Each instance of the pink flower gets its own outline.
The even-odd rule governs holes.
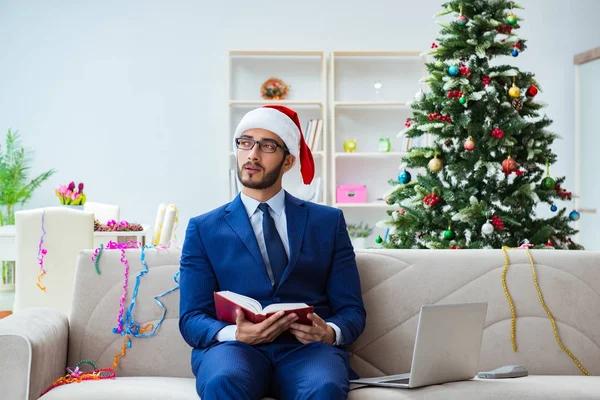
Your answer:
[[[72,183],[71,181],[68,187],[68,189],[72,191],[73,190],[75,189],[75,184],[72,180]]]
[[[59,195],[64,196],[68,189],[69,188],[65,185],[59,185],[57,191]]]
[[[72,201],[73,200],[75,200],[79,197],[80,193],[76,191],[74,191],[71,196]]]
[[[119,224],[119,226],[123,227],[128,225],[127,221],[120,221]]]
[[[70,198],[71,197],[73,193],[72,190],[67,190],[64,195],[66,198]]]
[[[83,191],[84,185],[83,183],[79,183],[78,187],[78,191],[81,192]]]
[[[115,220],[111,220],[109,221],[108,221],[106,225],[110,227],[116,225],[116,221]]]

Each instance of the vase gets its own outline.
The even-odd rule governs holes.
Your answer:
[[[82,205],[61,205],[61,207],[65,207],[74,210],[83,210],[84,208],[84,206]]]
[[[355,249],[365,249],[366,247],[366,238],[362,237],[354,237],[352,238],[351,239],[352,244],[354,248]]]

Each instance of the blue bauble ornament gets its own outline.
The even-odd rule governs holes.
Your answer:
[[[519,50],[517,49],[513,49],[511,54],[512,54],[513,57],[517,57],[519,54]]]
[[[399,183],[404,184],[406,184],[410,182],[411,180],[411,174],[407,171],[405,169],[398,175],[398,179]]]
[[[556,212],[557,211],[557,207],[556,205],[552,205],[550,208],[552,212]]]
[[[453,65],[449,67],[448,70],[449,75],[453,76],[457,76],[459,74],[459,70],[458,66],[454,65]]]
[[[580,219],[580,213],[574,210],[569,214],[569,219],[572,221],[576,221]]]

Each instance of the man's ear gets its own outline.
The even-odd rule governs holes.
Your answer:
[[[290,154],[287,154],[284,163],[283,168],[285,172],[289,171],[293,166],[295,162],[296,158],[294,155]]]

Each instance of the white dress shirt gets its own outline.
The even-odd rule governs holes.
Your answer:
[[[263,215],[259,208],[260,202],[242,193],[240,193],[241,200],[247,212],[264,262],[267,267],[267,272],[273,285],[274,283],[262,228]],[[282,188],[278,193],[266,202],[269,206],[269,211],[274,221],[277,230],[284,246],[288,259],[290,258],[290,250],[289,239],[287,233],[287,222],[285,210],[285,192]],[[229,325],[218,331],[216,339],[219,341],[235,340],[237,325]],[[335,333],[335,340],[334,345],[339,345],[343,344],[343,339],[340,328],[333,323],[327,322],[333,329]]]

